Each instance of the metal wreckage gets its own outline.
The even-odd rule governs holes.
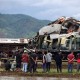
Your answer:
[[[46,26],[42,27],[37,34],[34,39],[34,44],[35,42],[34,46],[38,49],[50,50],[50,51],[54,53],[54,52],[59,51],[61,51],[65,53],[70,52],[72,51],[76,53],[80,52],[80,21],[75,19],[71,17],[67,18],[68,17],[62,17],[50,23]]]

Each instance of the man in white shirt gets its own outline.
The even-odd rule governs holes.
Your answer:
[[[48,73],[50,71],[50,67],[52,59],[52,54],[48,51],[47,50],[46,59],[46,66]]]

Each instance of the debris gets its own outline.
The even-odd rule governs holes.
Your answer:
[[[62,34],[66,33],[67,34],[68,33],[80,31],[80,21],[75,19],[71,17],[66,18],[68,17],[60,17],[60,18],[55,21],[54,21],[50,23],[46,26],[42,27],[39,31],[39,35],[43,35],[53,33]]]

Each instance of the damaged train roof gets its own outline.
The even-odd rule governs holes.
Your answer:
[[[53,33],[62,34],[66,34],[72,32],[80,32],[80,21],[75,19],[71,17],[61,17],[56,20],[50,23],[46,26],[42,27],[39,31],[39,35],[43,35]]]

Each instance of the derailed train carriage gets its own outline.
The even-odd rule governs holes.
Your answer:
[[[37,49],[39,49],[50,50],[53,54],[59,51],[60,51],[65,54],[67,54],[71,52],[72,50],[75,54],[76,55],[79,51],[80,53],[80,21],[76,20],[72,18],[68,18],[68,19],[65,20],[65,19],[61,21],[61,19],[59,20],[57,20],[40,29],[38,34],[35,38],[35,41],[36,45],[35,45]]]
[[[63,34],[61,35],[57,34],[53,35],[55,34],[46,35],[43,40],[43,42],[39,45],[41,45],[40,48],[47,49],[53,49],[54,51],[57,50],[79,50],[80,46],[80,34],[79,36],[77,32],[77,36],[76,33],[71,33],[73,34]]]
[[[39,39],[36,45],[37,48],[40,49],[48,49],[53,51],[60,50],[58,51],[66,50],[66,51],[70,50],[68,51],[73,50],[79,51],[80,49],[80,34],[77,32],[72,32],[74,33],[64,34],[57,34],[43,35],[39,36]]]

